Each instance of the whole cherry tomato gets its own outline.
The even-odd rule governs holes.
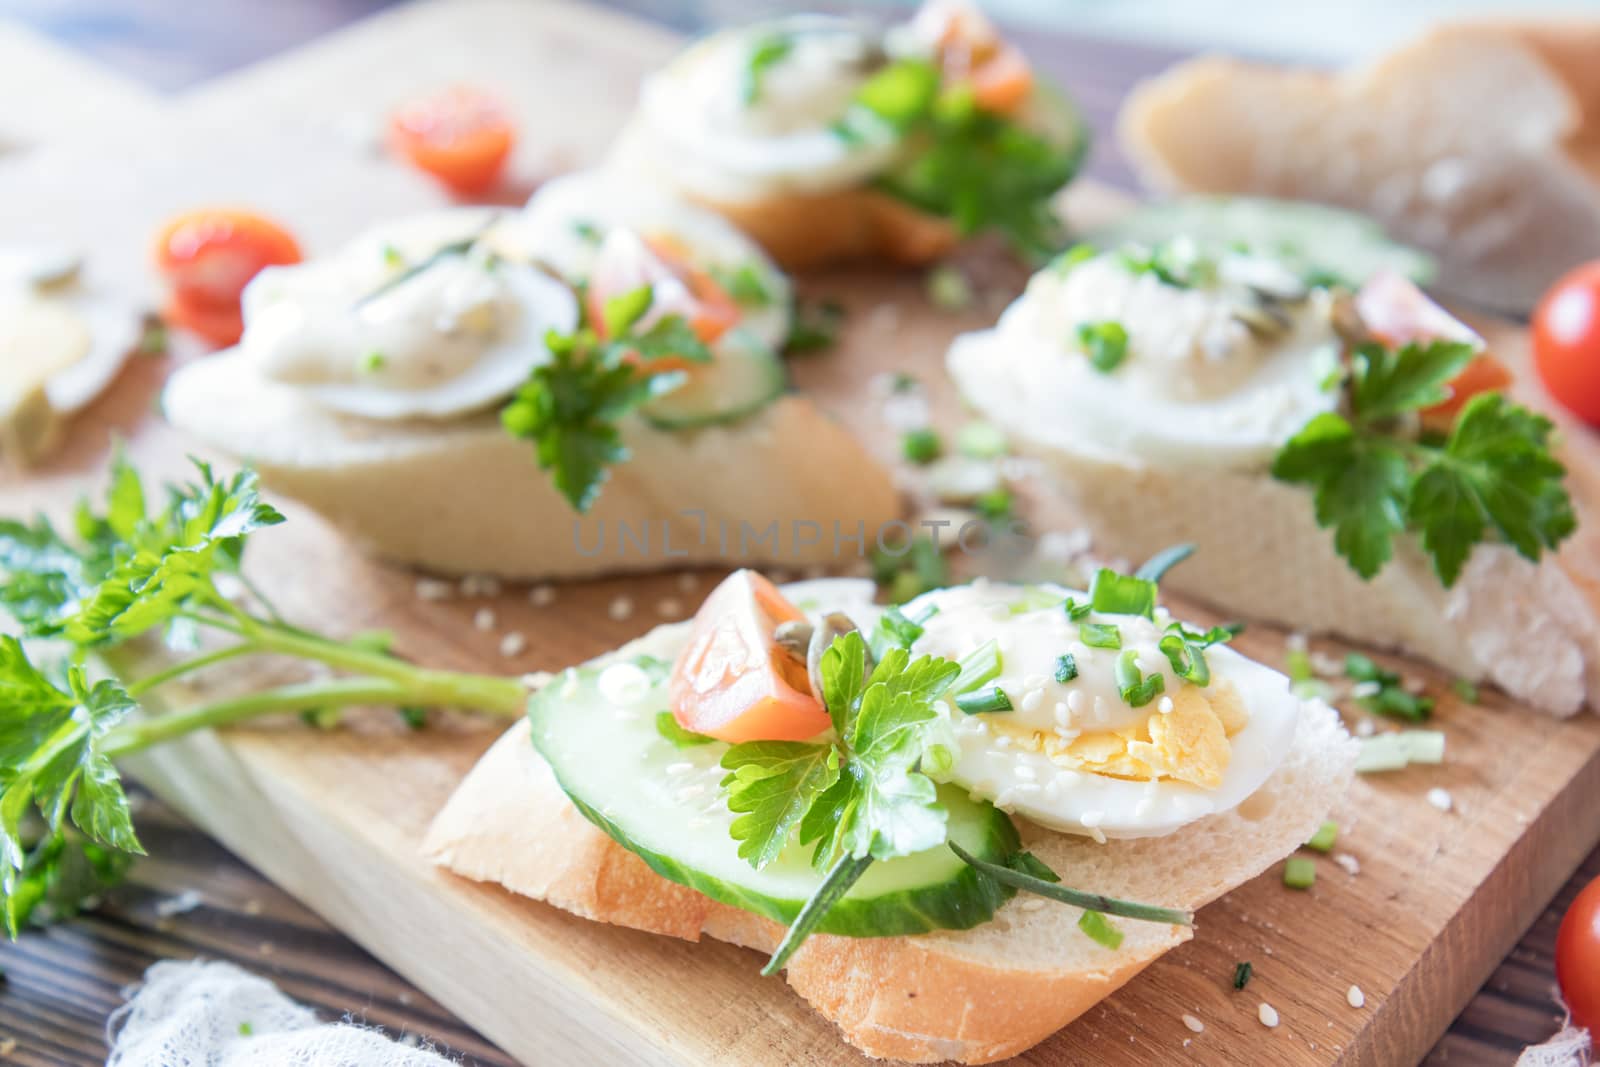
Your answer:
[[[240,297],[246,284],[265,267],[301,262],[301,251],[293,236],[275,222],[250,211],[228,208],[210,208],[188,212],[169,221],[158,233],[154,248],[154,262],[171,287],[165,318],[217,344],[235,344],[241,332]]]
[[[1532,322],[1534,358],[1540,377],[1553,397],[1587,423],[1600,427],[1600,260],[1575,268],[1564,276],[1545,294],[1535,311]]]
[[[1559,929],[1556,948],[1556,972],[1559,985],[1575,1024],[1589,1029],[1592,1034],[1600,1035],[1600,878],[1596,878],[1583,889],[1568,910]]]
[[[400,107],[391,117],[390,140],[396,152],[458,194],[477,195],[491,188],[498,180],[515,141],[515,128],[498,100],[479,90],[459,85],[436,95],[415,100]]]

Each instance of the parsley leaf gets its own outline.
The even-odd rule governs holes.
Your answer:
[[[731,812],[740,813],[730,826],[730,835],[739,842],[738,855],[759,870],[774,861],[787,844],[793,830],[822,793],[840,779],[839,754],[833,745],[790,741],[757,741],[732,745],[720,763],[729,772],[722,782]]]
[[[26,856],[5,904],[13,931],[29,923],[41,926],[71,918],[92,907],[103,893],[121,883],[134,860],[132,855],[97,844],[67,824],[53,834],[39,834],[27,847]]]
[[[1445,440],[1408,429],[1401,417],[1448,399],[1448,385],[1475,355],[1472,347],[1452,341],[1390,349],[1363,344],[1352,354],[1349,381],[1350,416],[1329,412],[1316,416],[1286,443],[1275,459],[1271,473],[1279,480],[1312,488],[1318,525],[1334,529],[1334,547],[1364,579],[1374,577],[1393,555],[1393,538],[1407,531],[1416,532],[1444,586],[1453,585],[1475,546],[1487,540],[1502,540],[1530,561],[1556,546],[1577,526],[1571,502],[1561,482],[1566,470],[1548,451],[1553,427],[1548,419],[1512,404],[1496,391],[1475,395],[1458,414]]]

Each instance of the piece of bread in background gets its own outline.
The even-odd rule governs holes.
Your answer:
[[[1526,313],[1561,272],[1600,253],[1600,20],[1537,24],[1489,22],[1444,26],[1365,67],[1329,74],[1210,56],[1183,63],[1138,87],[1122,108],[1118,127],[1123,146],[1144,181],[1163,192],[1248,193],[1315,200],[1363,211],[1380,220],[1395,237],[1439,253],[1438,289],[1496,310]]]

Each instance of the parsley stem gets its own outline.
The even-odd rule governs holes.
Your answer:
[[[258,651],[257,647],[249,642],[223,648],[182,662],[157,672],[127,686],[126,691],[130,697],[136,697],[167,682],[187,674],[235,657]]]
[[[97,747],[100,753],[113,759],[197,730],[227,725],[271,713],[303,710],[307,708],[401,703],[410,698],[410,691],[395,682],[370,679],[337,679],[329,681],[294,684],[261,691],[176,713],[131,722],[112,728]]]

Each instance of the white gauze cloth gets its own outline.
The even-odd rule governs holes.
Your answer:
[[[143,983],[126,991],[130,999],[108,1021],[107,1040],[112,1049],[106,1067],[454,1067],[453,1062],[424,1047],[413,1047],[390,1040],[382,1032],[348,1022],[322,1023],[311,1010],[290,1000],[269,981],[224,961],[160,961],[146,972]]]

